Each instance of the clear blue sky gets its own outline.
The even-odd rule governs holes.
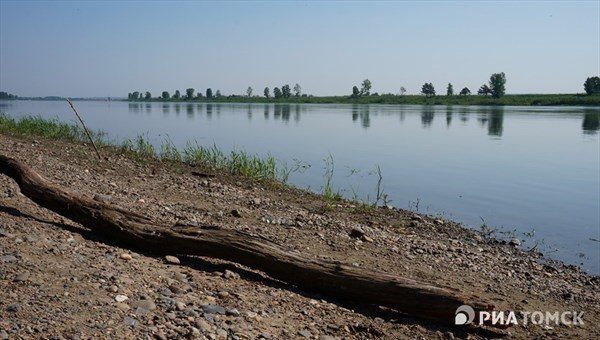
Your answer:
[[[124,96],[133,91],[150,91],[154,97],[164,90],[184,92],[188,86],[204,92],[207,86],[226,94],[243,94],[248,86],[252,86],[255,94],[262,94],[264,88],[299,83],[306,93],[317,95],[345,95],[367,78],[373,82],[372,92],[397,93],[402,85],[412,94],[419,93],[423,83],[432,82],[439,93],[445,93],[446,85],[451,81],[456,91],[466,86],[474,92],[496,72],[506,72],[508,93],[582,93],[585,79],[600,73],[600,1],[313,1],[48,1],[0,0],[0,90],[22,96]]]

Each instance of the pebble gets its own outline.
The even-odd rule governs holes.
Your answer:
[[[209,332],[212,330],[212,326],[205,320],[204,319],[200,319],[195,322],[195,326],[197,327],[204,332]]]
[[[223,276],[228,279],[234,280],[235,279],[239,279],[240,277],[240,275],[236,273],[229,270],[225,270],[224,274]]]
[[[175,304],[176,308],[178,311],[182,311],[186,309],[186,307],[185,303],[184,303],[180,301],[176,301]]]
[[[128,298],[128,297],[124,295],[118,294],[120,295],[116,295],[115,300],[118,302],[123,302],[129,299]]]
[[[231,309],[230,309],[226,311],[226,315],[231,316],[238,317],[240,316],[240,312],[235,308]]]
[[[130,306],[125,303],[116,303],[115,306],[116,307],[120,310],[125,311],[123,312],[127,312],[130,308]]]
[[[156,309],[156,305],[152,300],[148,299],[144,299],[136,301],[132,303],[131,304],[132,308],[139,308],[144,309],[150,311],[150,310],[154,310]]]
[[[103,203],[107,203],[111,201],[113,196],[100,194],[96,194],[93,196],[93,200]]]
[[[13,255],[5,255],[0,257],[0,261],[5,262],[12,262],[17,261],[17,258]]]
[[[30,273],[28,272],[22,272],[18,274],[17,275],[14,279],[15,282],[20,282],[28,280]]]
[[[357,238],[362,238],[360,237],[366,236],[365,235],[364,231],[358,228],[353,228],[350,233],[350,237]]]
[[[5,330],[1,330],[0,333],[0,339],[3,340],[9,339],[9,335]]]
[[[521,245],[521,241],[519,239],[513,238],[515,239],[510,240],[509,244],[513,246],[517,247]]]
[[[312,336],[311,332],[306,329],[303,330],[298,332],[298,334],[306,338],[311,338]]]
[[[124,260],[132,260],[132,256],[131,255],[127,253],[124,253],[120,255],[120,258]]]
[[[226,312],[225,308],[221,306],[217,305],[205,305],[201,307],[205,314],[225,314]]]
[[[128,326],[132,326],[132,327],[136,325],[138,321],[130,317],[125,317],[124,322],[124,324]]]
[[[167,255],[166,257],[165,255],[165,260],[167,263],[174,264],[180,264],[180,260],[176,257],[175,256]]]
[[[231,212],[231,214],[233,217],[240,218],[242,217],[242,215],[240,211],[236,209],[233,209]]]
[[[216,332],[218,337],[221,337],[226,338],[228,335],[227,331],[224,330],[224,329],[219,328]]]

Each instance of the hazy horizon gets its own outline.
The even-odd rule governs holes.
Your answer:
[[[24,97],[126,97],[129,92],[150,91],[155,98],[163,91],[184,93],[186,88],[220,90],[223,95],[244,94],[249,85],[257,96],[265,89],[300,83],[303,92],[317,96],[347,95],[367,77],[373,83],[372,92],[398,94],[402,85],[411,94],[418,94],[424,82],[432,82],[438,93],[445,93],[447,84],[452,83],[456,93],[466,86],[474,93],[493,73],[504,72],[507,78],[506,94],[582,93],[585,78],[600,75],[600,1],[423,1],[367,2],[355,1],[287,2],[253,1],[244,2],[144,1],[107,2],[85,1],[18,1],[0,0],[0,90]]]

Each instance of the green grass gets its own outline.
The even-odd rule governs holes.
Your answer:
[[[307,163],[296,160],[294,166],[288,167],[286,163],[281,163],[271,155],[264,157],[244,151],[234,150],[228,153],[223,152],[218,146],[214,145],[210,147],[190,143],[180,152],[168,137],[161,145],[158,152],[149,140],[148,135],[139,134],[135,139],[129,139],[119,144],[107,142],[104,138],[105,133],[89,131],[98,146],[110,147],[144,161],[157,160],[174,163],[179,165],[183,163],[246,178],[253,182],[260,182],[274,184],[285,184],[291,173],[302,172],[311,166]],[[87,137],[83,129],[79,125],[59,122],[56,118],[50,120],[32,116],[15,119],[4,113],[0,113],[0,133],[7,133],[25,136],[35,136],[52,139],[82,142],[88,142]],[[325,203],[332,204],[339,202],[342,198],[341,192],[333,190],[334,158],[330,155],[324,160],[325,164],[324,185],[321,193]],[[382,179],[381,169],[377,167],[378,180],[377,184],[376,201],[369,205],[375,208],[380,201],[389,202],[381,184]],[[355,203],[360,203],[355,197]]]
[[[75,141],[88,141],[83,128],[77,125],[60,122],[54,118],[49,120],[38,116],[28,116],[16,119],[10,117],[4,113],[0,113],[0,132],[11,133],[29,136],[38,136],[53,139],[61,139]],[[90,132],[95,143],[102,145],[107,144],[104,139],[105,133],[101,132]]]

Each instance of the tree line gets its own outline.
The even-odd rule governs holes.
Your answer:
[[[150,100],[154,99],[165,100],[190,100],[207,98],[208,99],[224,97],[218,89],[214,94],[212,88],[207,88],[204,93],[202,92],[198,92],[193,88],[187,88],[184,95],[177,89],[172,95],[167,91],[163,91],[159,97],[153,98],[151,92],[147,91],[136,91],[128,93],[128,100],[136,101],[139,100]],[[296,83],[292,89],[288,83],[280,87],[274,87],[272,95],[269,87],[265,87],[263,91],[264,98],[273,98],[277,99],[281,98],[302,97],[307,97],[307,94],[303,94],[301,84]],[[253,97],[254,90],[250,85],[246,91],[246,95],[230,95],[226,98],[246,97],[248,98]]]
[[[140,100],[150,100],[154,99],[163,100],[199,100],[205,98],[210,99],[224,97],[218,89],[214,94],[212,89],[208,88],[203,92],[198,92],[193,88],[187,88],[184,95],[177,89],[172,95],[167,91],[163,91],[159,97],[153,98],[150,92],[135,91],[128,94],[128,99],[133,101]],[[477,95],[486,96],[491,95],[492,98],[500,98],[505,95],[506,89],[506,76],[504,72],[491,74],[488,82],[483,84],[477,91]],[[270,87],[265,87],[262,94],[265,99],[288,99],[294,97],[308,97],[308,95],[302,92],[302,87],[297,82],[292,89],[289,84],[278,87],[274,87],[272,91]],[[350,99],[371,96],[379,96],[379,93],[371,93],[372,83],[369,79],[365,79],[361,84],[360,89],[357,85],[352,87],[352,91],[349,97]],[[587,95],[600,94],[600,77],[595,76],[587,78],[584,84],[584,89]],[[429,82],[422,85],[420,94],[426,97],[432,97],[436,96],[436,91],[434,85]],[[254,95],[254,89],[249,85],[244,95],[230,95],[226,97],[231,99],[240,98],[260,98],[260,96]],[[450,97],[455,95],[454,87],[452,83],[448,83],[446,90],[446,96]],[[464,87],[458,93],[459,96],[466,96],[471,95],[471,91],[468,87]],[[402,85],[400,88],[400,96],[404,96],[406,90]]]

